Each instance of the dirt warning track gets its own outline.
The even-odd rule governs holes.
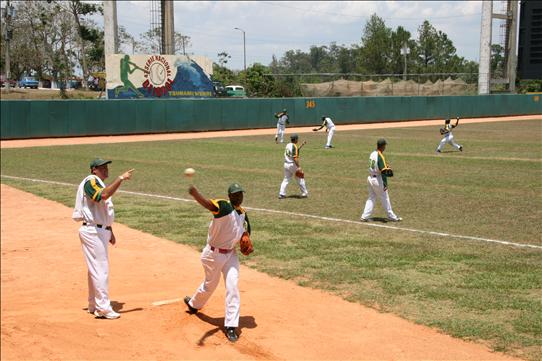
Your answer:
[[[189,315],[181,301],[154,307],[153,302],[176,299],[192,293],[203,277],[198,250],[115,224],[117,245],[110,248],[110,291],[113,307],[123,315],[119,320],[98,320],[86,312],[86,270],[77,234],[79,225],[71,220],[71,209],[2,184],[1,189],[1,356],[2,360],[113,359],[121,360],[158,359],[358,359],[385,360],[407,359],[458,360],[511,360],[508,356],[492,352],[485,346],[452,338],[427,327],[413,324],[398,317],[355,304],[321,291],[300,287],[291,282],[271,277],[242,266],[240,280],[241,301],[240,340],[234,344],[229,343],[223,334],[224,296],[222,283],[207,305],[198,315]]]

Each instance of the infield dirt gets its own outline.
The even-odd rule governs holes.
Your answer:
[[[198,315],[189,315],[182,301],[157,307],[152,302],[179,298],[191,294],[203,277],[198,253],[189,247],[164,240],[115,223],[117,245],[110,248],[110,291],[113,307],[123,316],[118,320],[96,319],[86,312],[86,270],[77,234],[79,225],[71,221],[71,209],[2,184],[1,189],[1,252],[2,256],[1,289],[1,360],[114,359],[118,360],[157,359],[353,359],[509,360],[513,358],[492,352],[486,346],[452,338],[424,326],[416,325],[390,314],[385,314],[320,291],[301,287],[291,282],[271,277],[242,266],[240,272],[241,309],[240,340],[234,344],[229,343],[223,334],[224,296],[223,285],[219,287],[207,306]]]

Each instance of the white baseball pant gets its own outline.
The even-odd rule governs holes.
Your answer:
[[[87,264],[88,272],[88,302],[89,310],[93,308],[101,312],[105,313],[112,310],[109,297],[108,280],[109,272],[108,245],[111,238],[111,231],[105,229],[92,226],[81,226],[79,230],[79,235],[85,260]]]
[[[327,136],[327,140],[326,147],[331,147],[332,145],[332,139],[335,132],[335,127],[330,127],[332,128],[328,129]]]
[[[286,196],[286,189],[292,177],[294,177],[295,173],[298,168],[295,163],[288,163],[284,162],[284,178],[281,184],[279,194],[281,196]],[[305,182],[305,178],[299,178],[295,177],[298,184],[301,192],[305,197],[308,193]]]
[[[275,139],[279,141],[278,142],[282,143],[284,142],[285,126],[286,125],[277,124],[277,131]]]
[[[445,145],[447,143],[459,150],[461,146],[459,144],[455,143],[453,134],[449,133],[441,140],[439,145],[437,149],[437,151],[441,151],[442,149]]]
[[[218,285],[220,280],[220,274],[223,274],[226,291],[225,300],[225,316],[224,327],[238,327],[239,323],[240,305],[240,295],[238,287],[239,269],[239,260],[235,249],[228,253],[220,253],[218,249],[212,250],[208,244],[202,251],[200,259],[204,269],[205,274],[205,278],[192,297],[190,302],[191,306],[197,309],[201,309],[209,299]]]
[[[389,191],[384,189],[383,181],[381,176],[374,177],[370,175],[368,178],[368,189],[369,195],[365,205],[365,207],[361,217],[367,220],[371,215],[374,209],[375,204],[377,197],[380,198],[383,207],[389,219],[397,219],[397,216],[392,210],[391,204],[388,192]]]

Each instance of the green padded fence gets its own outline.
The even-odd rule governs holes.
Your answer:
[[[299,98],[205,99],[89,100],[1,100],[1,139],[131,134],[220,130],[276,127],[276,120],[272,115],[286,107],[290,115],[291,126],[304,126],[320,124],[321,116],[328,115],[338,124],[430,119],[442,119],[446,117],[473,117],[542,114],[541,96],[536,94],[520,95],[499,94],[501,95],[470,96],[357,97]]]

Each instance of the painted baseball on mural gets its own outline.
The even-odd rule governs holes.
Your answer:
[[[164,84],[166,76],[166,70],[163,64],[158,62],[154,62],[150,67],[149,70],[149,77],[154,86],[160,86]]]

